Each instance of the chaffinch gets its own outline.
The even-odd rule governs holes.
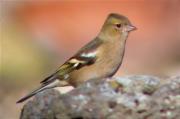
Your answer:
[[[134,30],[136,29],[130,22],[127,17],[114,13],[112,13],[108,15],[108,16],[98,35],[90,42],[79,50],[76,54],[69,59],[56,70],[53,74],[41,81],[41,86],[37,89],[31,93],[17,101],[17,103],[18,103],[22,102],[36,94],[46,89],[48,89],[60,86],[60,87],[69,85],[75,87],[87,80],[96,78],[97,79],[105,78],[113,76],[115,74],[122,63],[123,55],[124,57],[126,39],[127,39],[129,32]]]

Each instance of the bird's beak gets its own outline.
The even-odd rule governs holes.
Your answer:
[[[127,25],[125,29],[128,33],[129,32],[137,29],[135,26],[131,25]]]

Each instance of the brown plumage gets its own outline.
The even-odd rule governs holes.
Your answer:
[[[41,81],[41,85],[40,88],[39,88],[28,95],[20,99],[17,103],[19,103],[46,89],[53,88],[59,86],[65,86],[70,85],[75,87],[81,84],[85,81],[95,78],[104,78],[113,76],[121,65],[125,50],[125,45],[129,32],[135,29],[135,27],[131,25],[131,24],[127,17],[118,14],[112,13],[113,14],[109,14],[100,32],[95,39],[90,42],[79,50],[76,54],[59,67],[57,71],[53,74]]]

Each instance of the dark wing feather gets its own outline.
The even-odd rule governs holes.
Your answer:
[[[72,66],[75,65],[71,63],[71,64],[67,62],[68,63],[66,63],[59,67],[59,69],[54,73],[46,78],[39,83],[46,84],[50,84],[48,83],[52,82],[58,78],[63,78],[64,75],[69,73],[75,69],[76,68]]]
[[[77,54],[76,53],[73,57],[72,56],[69,60],[59,67],[59,69],[54,73],[46,78],[42,81],[40,82],[43,84],[50,84],[48,83],[52,82],[58,78],[60,78],[60,80],[63,80],[64,76],[65,75],[73,71],[73,70],[77,70],[87,65],[90,65],[94,63],[96,59],[96,56],[92,57],[90,57],[82,56],[83,53],[90,53],[97,49],[100,45],[101,43],[102,45],[102,41],[97,38],[96,39],[90,42],[85,46],[78,51]]]

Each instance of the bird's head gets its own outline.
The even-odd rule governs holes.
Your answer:
[[[112,14],[109,14],[101,30],[101,33],[112,36],[116,36],[121,34],[124,33],[126,34],[136,29],[136,27],[131,24],[127,17],[125,17],[125,16],[114,13],[110,13]]]

